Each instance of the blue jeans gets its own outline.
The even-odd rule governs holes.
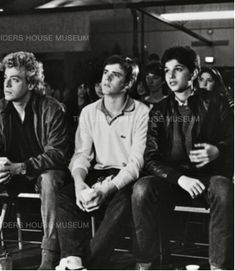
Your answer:
[[[187,192],[177,185],[173,185],[168,183],[163,179],[152,176],[148,176],[140,179],[134,185],[132,197],[132,209],[135,231],[135,239],[134,252],[138,262],[152,262],[157,256],[155,251],[159,251],[156,241],[157,227],[159,226],[164,229],[162,235],[166,234],[174,224],[170,221],[170,217],[176,204],[193,205],[203,205],[210,208],[209,239],[209,252],[210,264],[218,268],[233,269],[233,258],[234,254],[233,241],[233,225],[234,221],[233,200],[233,184],[231,180],[222,176],[213,176],[202,181],[208,187],[203,194],[193,200]],[[163,236],[163,240],[167,240],[167,236]]]
[[[35,192],[35,190],[40,193],[41,205],[41,212],[43,227],[44,234],[41,247],[44,249],[53,250],[53,251],[58,250],[58,245],[57,234],[55,225],[56,221],[56,195],[60,189],[69,178],[68,172],[60,170],[47,170],[42,173],[36,180],[29,180],[22,176],[17,176],[12,179],[9,183],[5,185],[7,192],[13,197],[20,193],[26,192],[31,193]]]
[[[75,195],[74,184],[70,184],[59,193],[57,199],[57,225],[58,235],[61,252],[61,258],[69,256],[77,256],[81,257],[86,266],[92,269],[97,269],[108,259],[114,247],[120,232],[122,230],[121,223],[130,211],[131,191],[131,186],[129,185],[118,191],[104,202],[99,210],[90,213],[84,212],[76,206],[76,200]],[[91,186],[92,184],[96,182],[97,178],[111,175],[110,170],[94,170],[86,177],[86,183]],[[91,215],[101,218],[101,222],[97,230],[93,239],[91,241],[91,233],[89,224]]]

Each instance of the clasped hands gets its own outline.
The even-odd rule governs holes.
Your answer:
[[[0,157],[0,184],[4,184],[8,183],[13,176],[19,174],[21,167],[21,163],[13,163],[6,157]]]
[[[76,186],[76,203],[78,207],[82,210],[87,212],[91,212],[96,210],[99,209],[105,198],[109,195],[116,189],[115,185],[111,182],[113,176],[107,176],[102,182],[98,182],[94,184],[91,188],[85,183]]]

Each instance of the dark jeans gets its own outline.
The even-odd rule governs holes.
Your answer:
[[[189,194],[179,186],[167,183],[164,179],[151,176],[147,176],[140,179],[136,182],[133,188],[132,201],[132,208],[135,231],[135,244],[134,249],[136,257],[139,262],[152,262],[156,257],[156,251],[159,251],[156,242],[157,226],[163,228],[165,233],[169,232],[170,227],[174,227],[174,224],[170,221],[170,217],[176,204],[193,205],[203,204],[210,207],[209,242],[209,252],[210,264],[219,268],[233,268],[233,222],[234,218],[233,201],[233,185],[232,181],[222,176],[214,176],[202,180],[207,188],[198,198],[192,200]],[[163,237],[163,240],[168,239]]]
[[[71,178],[67,172],[60,170],[47,170],[42,173],[37,179],[33,180],[29,180],[22,176],[17,176],[13,178],[9,183],[5,185],[6,189],[10,197],[16,197],[20,193],[34,193],[35,191],[40,193],[41,205],[41,213],[43,225],[44,234],[42,242],[42,248],[52,250],[58,250],[58,245],[56,229],[55,225],[56,221],[56,195],[60,189],[69,178]]]
[[[90,213],[84,212],[76,206],[76,200],[75,195],[74,184],[70,184],[59,193],[57,199],[57,225],[59,241],[61,252],[61,258],[69,256],[77,256],[81,257],[86,266],[93,269],[98,269],[109,257],[115,245],[117,239],[122,228],[121,223],[129,212],[130,214],[131,190],[131,184],[118,191],[111,197],[106,199],[99,210]],[[88,175],[85,182],[90,186],[96,182],[99,177],[112,175],[114,173],[109,170],[93,170]],[[91,215],[102,217],[102,220],[95,234],[94,238],[90,241],[91,238],[89,224]]]

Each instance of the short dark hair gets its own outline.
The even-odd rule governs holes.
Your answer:
[[[150,73],[155,75],[162,76],[162,69],[160,64],[155,62],[150,62],[152,63],[147,64],[145,68],[145,75],[149,74]]]
[[[122,56],[120,55],[112,55],[105,61],[104,66],[105,67],[106,65],[119,64],[121,68],[125,73],[126,77],[125,81],[127,83],[131,81],[132,81],[136,82],[139,71],[139,67],[138,66],[131,58]]]
[[[190,72],[192,72],[196,69],[199,69],[200,65],[199,62],[199,58],[195,51],[189,47],[177,46],[176,47],[172,47],[168,49],[165,51],[161,60],[163,67],[165,66],[166,62],[175,59],[180,63],[187,67],[188,68]]]

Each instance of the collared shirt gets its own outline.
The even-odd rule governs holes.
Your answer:
[[[110,126],[114,120],[115,121],[118,117],[123,116],[125,112],[130,112],[134,110],[135,108],[135,104],[133,99],[128,96],[127,96],[126,100],[124,104],[119,113],[115,116],[114,117],[110,115],[110,114],[105,107],[104,100],[104,98],[103,98],[99,101],[101,102],[97,104],[97,109],[101,110],[105,115],[106,117],[107,122],[108,122]]]
[[[112,180],[118,189],[120,189],[132,181],[138,178],[143,165],[143,154],[145,149],[146,141],[147,126],[149,110],[147,106],[140,102],[132,99],[128,97],[124,106],[120,113],[112,118],[108,113],[104,106],[103,100],[101,99],[94,103],[87,106],[83,109],[80,117],[79,124],[76,134],[75,145],[75,152],[70,164],[71,173],[78,168],[83,168],[87,173],[91,166],[91,162],[95,156],[95,169],[103,169],[116,168],[120,170],[116,177]]]
[[[41,153],[40,147],[37,141],[34,129],[33,114],[31,103],[31,99],[27,105],[25,109],[25,118],[23,122],[21,120],[17,112],[12,103],[9,106],[9,125],[11,125],[13,133],[8,136],[9,144],[7,144],[8,148],[6,152],[6,156],[13,162],[23,162],[31,157],[35,157]]]
[[[188,101],[189,97],[193,96],[195,94],[195,90],[192,90],[191,94],[190,95],[187,100],[183,102],[184,101],[181,101],[175,94],[175,99],[178,103],[179,106],[188,106]]]

